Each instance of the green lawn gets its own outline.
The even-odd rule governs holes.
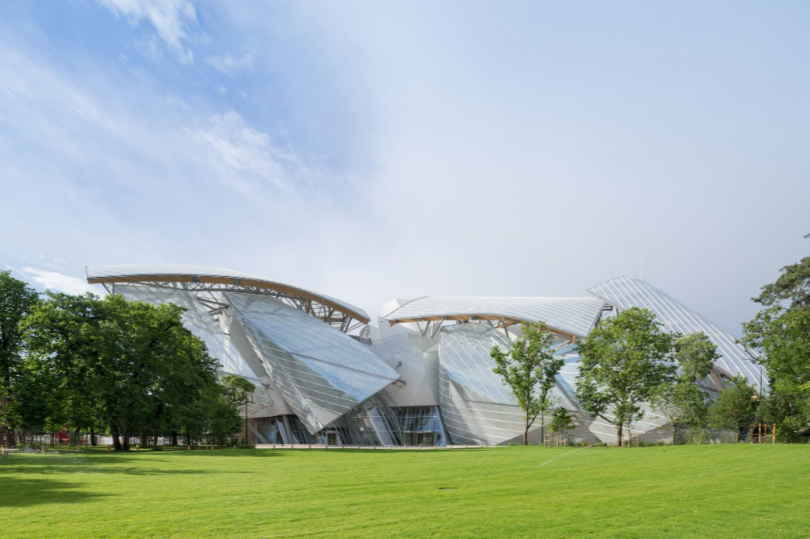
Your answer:
[[[552,449],[516,447],[450,451],[246,450],[61,454],[19,454],[0,461],[0,529],[3,537],[546,537],[598,536],[603,537],[810,537],[810,445],[717,445],[621,449]],[[542,466],[537,464],[564,455]]]

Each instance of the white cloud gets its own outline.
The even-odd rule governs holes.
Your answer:
[[[320,168],[307,165],[301,157],[293,151],[280,148],[274,145],[269,135],[253,128],[234,110],[210,117],[203,127],[189,131],[196,139],[213,148],[218,156],[231,172],[234,178],[242,184],[250,184],[252,180],[262,180],[289,191],[298,183],[318,183],[330,175]]]
[[[191,49],[184,47],[182,42],[188,39],[187,29],[189,25],[196,23],[196,14],[192,5],[186,0],[96,0],[109,9],[117,16],[127,17],[131,24],[136,25],[142,20],[146,19],[152,24],[160,37],[173,52],[182,63],[193,63],[193,53]]]
[[[94,287],[81,279],[54,272],[45,271],[29,267],[25,267],[21,269],[24,274],[36,283],[51,291],[60,292],[77,295],[91,292],[98,295],[103,292],[99,289]]]
[[[240,57],[235,57],[229,54],[222,56],[211,56],[206,58],[206,62],[213,68],[227,75],[232,76],[240,71],[253,68],[253,55],[249,52]]]

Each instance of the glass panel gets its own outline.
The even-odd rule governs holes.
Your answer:
[[[316,433],[397,379],[399,375],[365,345],[325,323],[309,315],[270,298],[228,292],[225,297],[234,307],[236,317],[242,325],[248,338],[289,405],[311,433]]]
[[[587,291],[621,310],[636,307],[646,308],[654,313],[667,331],[688,334],[699,332],[704,332],[716,346],[722,357],[718,362],[719,368],[732,375],[743,374],[753,385],[759,385],[761,376],[761,367],[753,363],[752,357],[757,357],[735,342],[735,338],[705,318],[643,280],[628,275],[603,282]],[[767,379],[762,378],[763,386],[767,387]]]
[[[440,416],[438,407],[432,406],[425,407],[401,407],[395,409],[397,420],[403,433],[403,440],[406,445],[430,445],[447,446],[447,436]]]

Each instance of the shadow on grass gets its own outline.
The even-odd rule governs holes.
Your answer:
[[[119,454],[113,455],[102,454],[95,456],[83,455],[79,457],[74,454],[16,456],[0,462],[0,479],[14,474],[20,475],[41,474],[45,475],[58,474],[78,474],[83,473],[90,474],[113,475],[119,474],[137,476],[207,475],[218,474],[250,474],[255,472],[235,470],[219,470],[211,468],[179,469],[174,467],[166,468],[159,468],[149,465],[157,462],[132,455]],[[177,462],[174,458],[160,458],[159,462],[168,464],[171,459]]]
[[[111,495],[105,494],[98,494],[76,491],[76,485],[67,482],[50,479],[26,479],[12,478],[0,476],[0,508],[9,507],[25,507],[46,504],[60,504],[90,502]]]

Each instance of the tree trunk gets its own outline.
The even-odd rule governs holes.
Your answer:
[[[523,445],[526,446],[528,445],[528,440],[529,420],[528,415],[527,413],[524,417],[524,424],[523,441]]]
[[[159,435],[156,431],[153,435],[152,440],[152,449],[156,451],[158,448],[158,441]]]
[[[677,424],[675,423],[673,423],[673,431],[672,444],[673,446],[676,445],[677,433]]]
[[[545,433],[544,410],[541,410],[541,443],[542,441],[544,448],[545,446]]]
[[[90,440],[91,446],[96,447],[97,445],[97,439],[94,427],[90,427]]]
[[[178,447],[178,435],[177,431],[172,431],[171,434],[171,445],[176,447],[177,445]]]
[[[110,429],[111,434],[113,441],[113,447],[115,451],[122,451],[124,450],[120,442],[120,435],[119,431],[118,426],[115,422],[111,422]]]
[[[129,451],[130,449],[130,443],[131,429],[129,424],[127,424],[124,430],[123,451]]]
[[[623,446],[623,441],[622,437],[623,433],[623,423],[617,425],[617,444],[618,448]]]

